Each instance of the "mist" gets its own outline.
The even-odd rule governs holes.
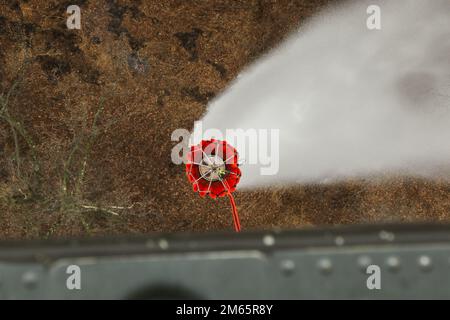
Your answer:
[[[329,8],[301,26],[300,31],[292,35],[283,43],[250,66],[219,96],[211,102],[202,121],[203,129],[215,128],[225,133],[226,129],[279,129],[279,171],[273,175],[261,175],[262,164],[248,164],[243,158],[241,187],[259,187],[282,183],[319,183],[389,174],[445,179],[450,178],[450,0],[392,0],[388,1],[365,1],[349,2]],[[368,6],[376,4],[381,8],[381,30],[369,30],[366,25]],[[245,156],[246,150],[237,150]],[[278,154],[272,154],[273,159],[278,158]]]

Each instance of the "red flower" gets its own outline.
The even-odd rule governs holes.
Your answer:
[[[238,166],[238,154],[235,148],[231,146],[224,141],[212,140],[203,140],[198,146],[192,146],[187,158],[186,171],[189,180],[193,185],[194,192],[199,192],[200,196],[209,195],[211,198],[222,197],[236,190],[236,186],[240,180],[241,172]]]
[[[240,231],[240,225],[233,196],[230,194],[235,191],[241,176],[241,172],[238,166],[238,154],[235,148],[226,143],[226,141],[212,140],[203,140],[199,145],[193,146],[187,156],[186,171],[188,179],[192,183],[194,191],[199,193],[203,198],[206,194],[213,198],[229,196],[233,211],[233,217],[236,231]]]

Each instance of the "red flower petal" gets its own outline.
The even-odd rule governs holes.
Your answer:
[[[188,179],[192,184],[195,192],[199,192],[199,195],[203,197],[209,195],[211,198],[222,197],[235,190],[240,179],[241,173],[240,169],[238,167],[238,155],[236,149],[231,146],[224,141],[220,141],[213,139],[209,140],[203,140],[198,146],[192,146],[188,155],[187,154],[186,172]],[[222,181],[210,181],[201,177],[199,168],[199,164],[203,162],[203,157],[213,155],[221,157],[225,162],[226,160],[225,169],[228,171]]]

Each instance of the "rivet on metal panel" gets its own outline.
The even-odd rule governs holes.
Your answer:
[[[295,265],[294,261],[290,260],[286,259],[288,260],[285,260],[281,261],[280,266],[282,272],[286,275],[291,275],[295,270]]]
[[[158,243],[159,247],[163,250],[167,250],[169,248],[169,244],[167,240],[163,239],[160,239]]]
[[[275,238],[271,235],[265,235],[263,238],[263,244],[266,246],[273,246],[275,243]]]
[[[418,262],[419,266],[422,271],[427,271],[431,270],[432,266],[432,262],[430,257],[426,255],[423,255],[419,257]]]
[[[394,233],[383,230],[379,232],[379,238],[382,240],[386,241],[391,242],[395,240],[395,236]]]
[[[328,274],[332,272],[332,268],[333,269],[331,260],[327,258],[322,258],[318,261],[317,266],[319,270],[322,274]]]
[[[335,239],[335,243],[337,246],[341,246],[344,245],[345,241],[343,237],[341,236],[337,236]]]
[[[32,289],[36,287],[38,283],[38,276],[35,272],[31,271],[28,271],[22,275],[22,282],[25,287],[29,289]]]
[[[389,270],[394,272],[399,270],[400,268],[400,261],[398,257],[394,256],[391,256],[387,258],[386,263],[388,267]]]
[[[372,259],[368,256],[361,256],[357,259],[357,263],[361,271],[364,271],[362,272],[366,273],[367,267],[372,264]]]

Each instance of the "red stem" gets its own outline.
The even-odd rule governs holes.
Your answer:
[[[232,214],[234,223],[235,231],[240,233],[241,229],[239,217],[234,199],[233,195],[228,191],[228,197],[229,197],[232,208]]]

